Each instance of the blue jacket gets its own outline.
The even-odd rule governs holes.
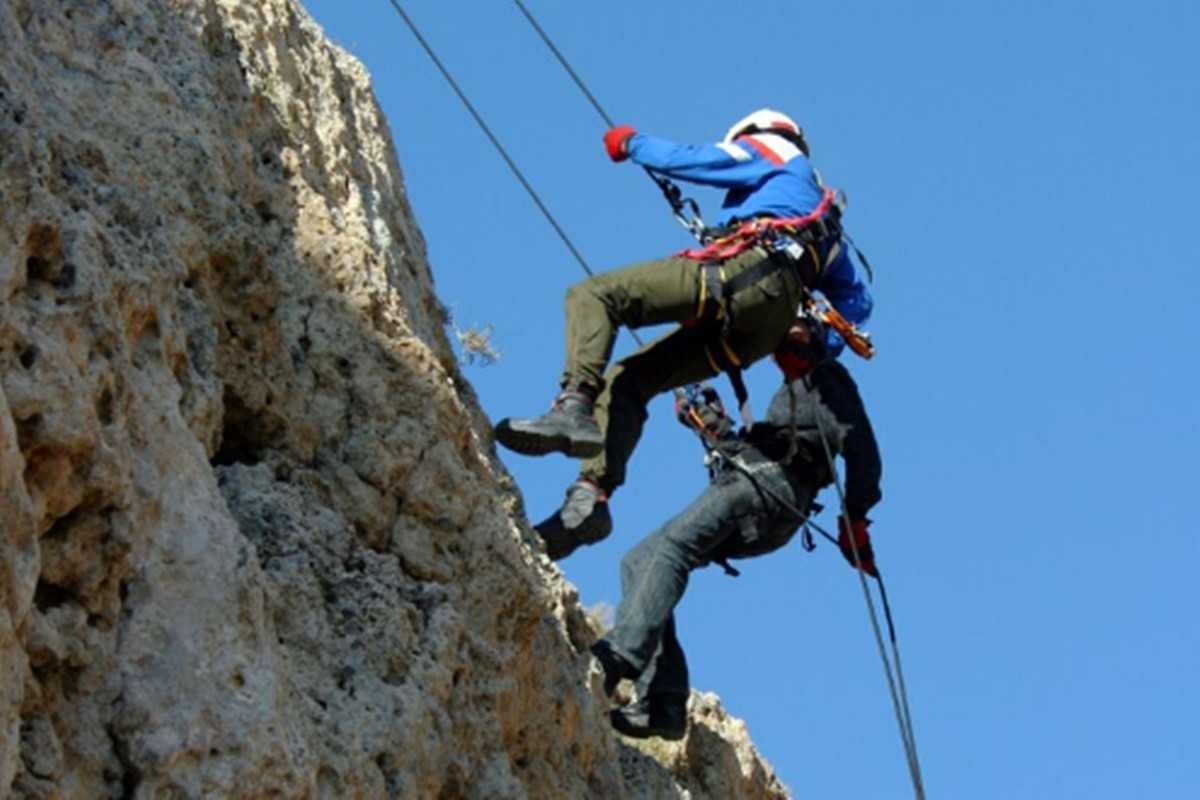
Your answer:
[[[735,221],[765,216],[796,217],[811,213],[821,201],[824,191],[820,178],[807,157],[794,144],[775,134],[763,133],[740,137],[736,142],[701,145],[685,145],[639,133],[627,140],[627,151],[633,161],[663,176],[728,190],[715,224],[723,226]],[[839,242],[831,261],[827,264],[817,288],[846,319],[857,325],[863,325],[872,313],[873,301],[870,292],[851,259],[845,242]],[[839,354],[845,344],[838,334],[829,330],[826,343],[832,356]]]

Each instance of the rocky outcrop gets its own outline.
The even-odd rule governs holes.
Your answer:
[[[780,797],[786,792],[711,696],[693,695],[691,734],[679,745],[623,743],[609,731],[585,651],[594,634],[572,588],[538,550],[513,487],[491,452],[487,423],[458,369],[387,129],[361,65],[331,44],[292,0],[111,0],[94,3],[9,0],[0,4],[0,797]]]

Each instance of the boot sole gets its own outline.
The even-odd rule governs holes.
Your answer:
[[[687,729],[669,729],[649,727],[645,728],[635,728],[617,720],[621,718],[613,714],[611,721],[613,728],[623,735],[635,739],[658,738],[670,741],[679,741],[685,738]]]
[[[574,440],[564,434],[548,436],[517,430],[508,425],[506,420],[496,426],[495,437],[498,442],[507,448],[520,454],[538,456],[556,452],[560,452],[577,459],[587,459],[600,455],[604,448],[603,443]]]
[[[581,547],[598,543],[608,537],[613,529],[611,517],[607,517],[603,522],[597,523],[594,530],[585,529],[585,524],[573,529],[567,529],[562,525],[560,513],[556,513],[537,525],[535,529],[545,545],[548,557],[555,561],[563,560]]]
[[[569,556],[581,545],[560,527],[556,529],[548,528],[547,522],[535,526],[535,529],[545,548],[547,556],[554,561],[559,561]]]

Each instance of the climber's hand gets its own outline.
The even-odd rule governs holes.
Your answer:
[[[636,130],[630,125],[621,125],[608,129],[603,139],[606,151],[611,160],[615,162],[620,162],[625,160],[629,157],[628,146],[629,139],[636,135]]]
[[[864,518],[847,521],[846,517],[840,517],[839,522],[838,545],[844,557],[853,568],[856,564],[854,549],[857,549],[858,562],[865,573],[873,577],[878,577],[878,572],[868,530],[870,521]],[[853,541],[854,548],[850,545]]]

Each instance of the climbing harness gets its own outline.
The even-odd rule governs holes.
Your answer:
[[[852,550],[885,669],[917,799],[925,798],[892,616],[882,578],[877,578],[890,635],[895,668],[895,678],[884,647],[874,605],[862,570],[857,545],[850,536]],[[397,0],[388,0],[395,10],[556,233],[588,276],[595,273],[437,55],[414,22]],[[648,176],[655,182],[671,207],[674,216],[705,249],[712,240],[730,239],[722,247],[733,247],[736,241],[750,236],[749,232],[716,233],[705,226],[697,203],[687,196],[672,182],[644,168]],[[614,123],[521,0],[513,1],[610,128]],[[819,506],[805,513],[777,493],[756,482],[764,492],[796,517],[804,528],[803,541],[806,551],[813,548],[811,529],[837,545],[837,540],[810,519]],[[701,419],[697,417],[697,431],[713,467],[720,460],[754,481],[754,470],[734,454],[727,454],[715,447]],[[760,230],[753,230],[756,243],[766,231],[775,233],[775,227],[794,237],[814,222],[794,219],[765,223]],[[837,487],[843,515],[848,515],[845,496],[823,425],[818,414],[818,424],[830,469]],[[853,333],[857,330],[830,306],[819,311],[827,323],[852,343],[843,330]],[[701,383],[674,390],[678,405],[706,390]],[[723,343],[731,362],[740,369],[735,353]],[[638,345],[643,343],[635,330],[631,334]],[[859,252],[860,259],[871,275],[870,267]],[[738,571],[725,563],[726,570],[735,575]],[[745,393],[744,383],[740,390],[735,382],[735,392]],[[729,292],[728,287],[720,289],[722,296]],[[869,338],[860,333],[868,346]],[[739,398],[739,404],[748,409],[745,403]]]
[[[836,192],[826,188],[817,206],[808,215],[786,218],[764,217],[738,223],[725,231],[710,231],[711,241],[700,249],[683,250],[683,256],[700,261],[725,261],[738,255],[753,246],[764,243],[772,243],[783,235],[797,239],[809,246],[814,246],[823,240],[841,233],[840,212],[835,204]]]
[[[749,398],[741,372],[742,364],[727,340],[732,320],[726,304],[735,294],[779,271],[789,270],[796,273],[804,293],[802,308],[836,331],[857,355],[869,360],[876,354],[869,333],[860,330],[823,298],[818,298],[809,288],[834,253],[833,247],[823,263],[820,253],[822,246],[831,239],[842,237],[841,206],[834,190],[826,188],[816,208],[806,216],[787,218],[760,218],[735,225],[730,231],[712,232],[702,248],[683,250],[680,255],[700,262],[701,286],[698,319],[722,323],[710,326],[714,336],[705,350],[713,369],[726,373],[735,392],[744,423],[750,425]],[[723,263],[752,247],[763,247],[769,256],[729,280],[724,277]],[[803,264],[812,264],[806,273]]]

